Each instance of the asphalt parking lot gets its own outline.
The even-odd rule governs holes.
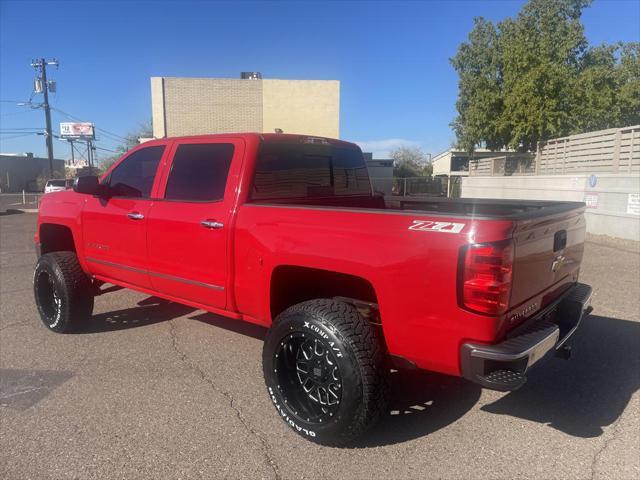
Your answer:
[[[569,362],[546,357],[529,376],[528,384],[513,394],[486,391],[462,380],[428,373],[400,372],[393,375],[393,402],[384,421],[359,444],[343,449],[319,447],[296,436],[278,417],[264,389],[261,366],[262,329],[122,289],[97,298],[93,317],[80,334],[58,335],[48,332],[40,323],[32,299],[31,276],[35,258],[32,241],[36,218],[33,214],[0,215],[0,477],[5,479],[130,478],[509,478],[640,478],[640,253],[635,245],[587,243],[581,278],[594,286],[594,314],[587,318],[573,340],[573,357]]]
[[[20,193],[0,193],[0,213],[7,211],[14,211],[18,209],[37,209],[39,199],[44,194],[40,193],[26,193],[23,195]]]

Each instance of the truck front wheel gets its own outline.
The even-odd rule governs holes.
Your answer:
[[[268,334],[263,348],[263,366],[265,381],[270,397],[282,419],[297,433],[320,444],[338,446],[350,442],[376,423],[385,411],[388,390],[384,365],[384,352],[378,331],[350,304],[329,299],[320,299],[305,302],[292,306],[278,316]]]
[[[45,254],[39,258],[35,268],[34,277],[34,290],[35,300],[40,317],[45,326],[56,333],[69,333],[76,329],[79,323],[91,316],[94,305],[94,298],[90,280],[82,269],[74,252],[62,251]]]

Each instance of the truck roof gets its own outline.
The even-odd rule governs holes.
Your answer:
[[[358,146],[354,143],[332,138],[314,135],[300,134],[272,133],[244,132],[230,133],[208,134],[185,136],[168,137],[151,140],[143,144],[152,144],[158,141],[191,139],[212,139],[224,137],[258,138],[266,142],[281,143],[297,143],[301,142],[305,139],[312,139],[326,142],[333,145],[340,145],[346,147],[356,147]]]

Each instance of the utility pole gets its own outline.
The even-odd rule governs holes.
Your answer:
[[[87,141],[87,153],[88,161],[89,173],[91,176],[93,169],[93,146],[92,142],[89,138]]]
[[[53,153],[53,139],[49,99],[48,92],[49,94],[50,85],[47,79],[47,73],[46,69],[47,65],[53,65],[58,67],[59,63],[56,59],[47,62],[44,58],[40,59],[32,60],[31,66],[39,70],[40,75],[35,82],[35,93],[42,93],[38,90],[41,90],[44,96],[44,100],[43,107],[45,111],[46,131],[45,135],[49,167],[49,178],[52,178],[54,170],[53,163],[54,156]]]
[[[69,142],[71,146],[71,166],[72,164],[75,168],[75,161],[74,148],[74,144],[73,139],[69,139]]]

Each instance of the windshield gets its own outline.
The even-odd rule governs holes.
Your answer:
[[[293,198],[353,196],[371,195],[371,187],[365,161],[360,150],[353,147],[344,147],[327,144],[273,143],[266,142],[261,145],[257,160],[251,199],[260,201]]]

